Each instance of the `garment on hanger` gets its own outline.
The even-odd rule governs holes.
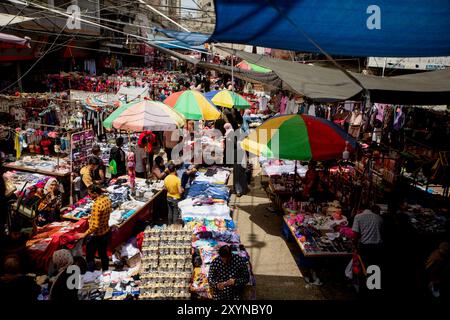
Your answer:
[[[286,114],[297,114],[298,112],[298,105],[296,104],[295,99],[291,99],[287,101]]]
[[[288,100],[287,96],[282,95],[284,96],[281,97],[280,104],[280,114],[286,114],[286,109]]]
[[[312,103],[309,107],[308,111],[308,115],[312,116],[316,116],[316,106],[313,104]]]
[[[259,105],[259,110],[264,111],[268,110],[267,109],[268,101],[269,101],[267,97],[264,95],[260,97],[259,97],[258,101]]]

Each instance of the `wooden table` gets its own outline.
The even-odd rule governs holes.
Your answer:
[[[122,243],[127,241],[133,234],[133,229],[138,221],[146,221],[152,218],[154,207],[155,202],[165,200],[161,198],[164,190],[160,190],[151,198],[140,208],[127,219],[120,224],[116,226],[111,226],[111,237],[109,245],[109,248],[111,251],[117,247]],[[88,217],[78,218],[66,215],[61,217],[68,220],[78,221],[82,219],[88,219]]]
[[[23,171],[33,173],[37,173],[45,175],[54,177],[63,178],[70,176],[71,172],[66,172],[50,171],[38,169],[36,169],[32,167],[27,167],[23,166],[15,165],[12,163],[7,163],[2,165],[6,168],[11,169],[19,171]]]
[[[69,204],[70,198],[70,193],[71,189],[70,187],[71,181],[70,177],[72,172],[66,172],[66,173],[55,171],[50,171],[37,169],[30,167],[15,165],[12,163],[7,163],[2,166],[9,169],[18,171],[34,173],[42,174],[47,176],[54,177],[63,185],[64,191],[62,195],[62,199],[63,205]]]
[[[284,215],[283,218],[284,222],[291,232],[292,235],[296,241],[302,252],[305,257],[341,257],[352,256],[352,252],[326,252],[322,251],[316,252],[307,251],[305,248],[304,244],[296,237],[295,232],[295,231],[288,222],[288,215]]]

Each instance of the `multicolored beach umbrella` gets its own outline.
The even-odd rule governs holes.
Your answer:
[[[112,129],[113,125],[112,124],[115,119],[119,116],[126,110],[134,105],[140,101],[134,101],[127,104],[124,104],[122,105],[109,115],[103,122],[103,126],[108,129]]]
[[[180,113],[184,115],[186,119],[195,120],[216,120],[220,118],[221,114],[219,110],[204,97],[202,93],[194,90],[187,90],[185,91],[177,92],[172,94],[164,100],[164,103],[170,106]]]
[[[259,156],[260,155],[270,158],[307,161],[312,160],[323,161],[321,160],[341,159],[343,153],[346,149],[351,152],[357,149],[357,141],[338,126],[331,122],[322,118],[305,115],[284,115],[274,117],[266,121],[244,139],[241,144],[243,149]]]
[[[134,104],[122,112],[112,123],[113,127],[117,129],[138,132],[149,130],[156,131],[171,131],[183,126],[185,122],[184,116],[168,106],[158,101],[143,100]]]
[[[244,60],[242,61],[236,65],[236,67],[244,70],[257,72],[262,73],[267,73],[272,72],[272,70],[267,68],[262,67],[255,64],[250,63]]]
[[[205,97],[213,103],[214,105],[224,107],[230,108],[234,107],[237,109],[247,109],[251,107],[251,104],[242,96],[232,91],[228,90],[216,90],[206,93],[205,92]]]

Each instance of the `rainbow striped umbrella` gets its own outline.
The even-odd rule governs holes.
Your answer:
[[[118,117],[126,110],[134,105],[140,101],[134,101],[127,104],[124,104],[122,105],[109,115],[103,122],[103,126],[108,129],[112,129],[113,125],[113,121]]]
[[[117,117],[112,122],[113,127],[117,129],[131,131],[140,132],[148,130],[157,131],[171,131],[183,126],[185,122],[184,116],[161,102],[157,101],[144,100],[134,104],[126,109]]]
[[[225,107],[230,108],[234,107],[237,109],[247,109],[251,107],[251,105],[245,98],[238,94],[229,90],[218,90],[205,93],[205,97],[211,101],[211,102],[217,106]]]
[[[335,124],[325,119],[306,115],[284,115],[274,117],[266,121],[255,130],[250,133],[242,142],[242,148],[247,151],[270,158],[307,161],[312,160],[322,161],[323,160],[340,159],[346,148],[350,152],[354,151],[357,147],[357,141]]]
[[[180,113],[184,115],[186,119],[195,120],[215,120],[219,119],[221,115],[220,111],[205,98],[200,92],[193,90],[187,90],[185,91],[177,92],[172,94],[164,100],[164,103],[170,106]]]

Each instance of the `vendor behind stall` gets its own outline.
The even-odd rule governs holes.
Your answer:
[[[37,216],[37,225],[41,227],[49,223],[60,220],[60,211],[62,202],[62,198],[59,183],[55,178],[50,178],[47,182],[44,188],[44,196],[40,201],[38,205]]]
[[[87,193],[87,189],[95,183],[94,177],[94,173],[95,171],[98,167],[100,163],[99,164],[99,159],[93,157],[88,160],[88,164],[85,166],[80,170],[81,179],[80,192],[80,197],[82,198],[86,196],[88,192]]]
[[[138,142],[134,151],[136,162],[136,176],[140,178],[147,178],[147,169],[146,171],[147,165],[147,155],[145,149],[147,142],[147,138],[143,136],[143,140],[142,138],[139,144]]]
[[[209,272],[208,281],[213,290],[213,296],[214,300],[241,300],[244,286],[248,283],[250,275],[246,264],[243,258],[238,255],[232,253],[230,246],[224,245],[219,250],[219,257],[217,257],[212,261]]]
[[[163,180],[169,173],[169,172],[164,163],[164,159],[160,156],[158,156],[155,158],[155,162],[153,166],[152,173],[152,178],[156,180]]]
[[[316,195],[317,189],[319,182],[319,176],[317,171],[316,170],[316,161],[311,160],[308,165],[308,169],[303,180],[303,194],[306,199],[313,197]]]
[[[99,164],[97,168],[97,169],[94,170],[93,175],[94,181],[98,181],[99,184],[103,184],[105,182],[105,178],[106,168],[100,156],[101,150],[99,146],[100,145],[94,145],[92,149],[92,151],[93,157],[97,158],[99,160]]]
[[[110,154],[110,166],[114,167],[114,162],[115,164],[116,172],[112,175],[114,179],[115,178],[126,174],[126,157],[125,153],[122,149],[123,143],[123,137],[118,137],[116,140],[116,146],[111,149]]]

